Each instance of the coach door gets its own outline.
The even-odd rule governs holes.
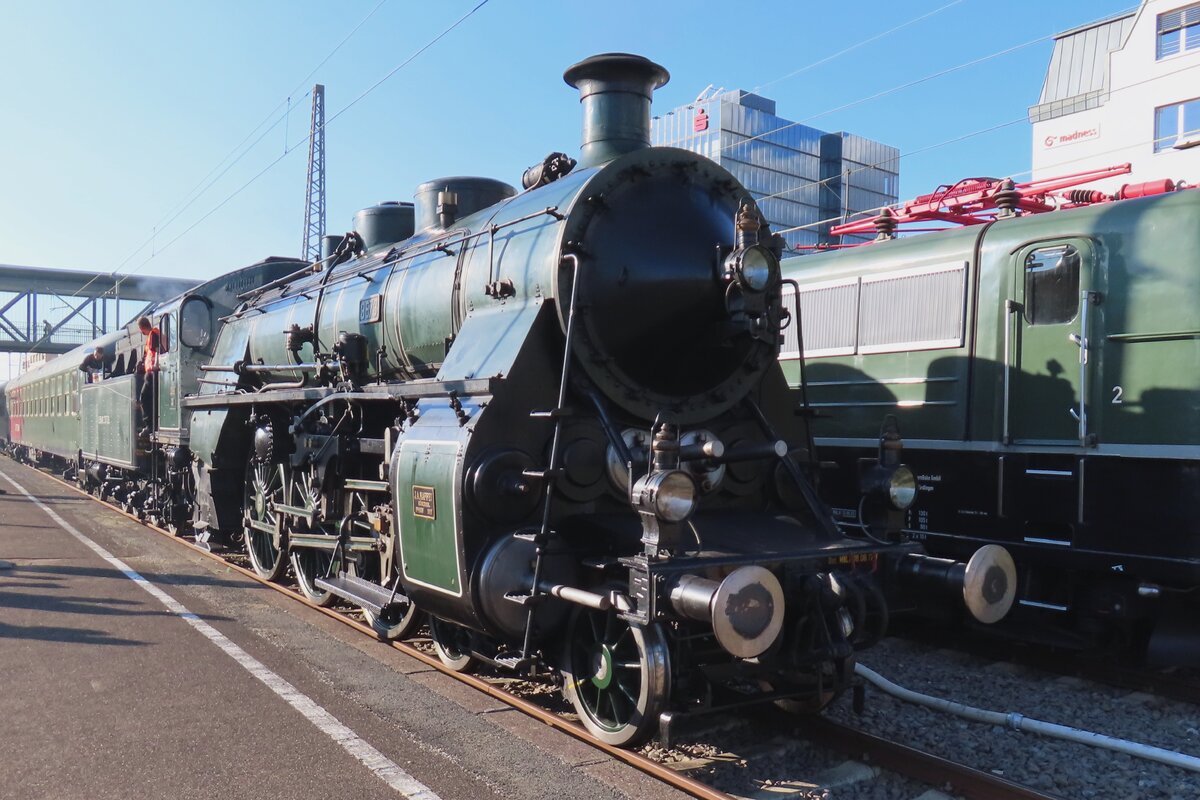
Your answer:
[[[1089,379],[1098,339],[1092,341],[1100,295],[1093,286],[1095,247],[1089,239],[1075,238],[1043,241],[1022,246],[1013,253],[1011,290],[1005,308],[1004,357],[1008,368],[1005,372],[1005,441],[1057,445],[1089,445],[1088,410]]]

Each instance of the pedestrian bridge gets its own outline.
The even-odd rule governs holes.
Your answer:
[[[194,280],[0,264],[0,353],[40,353],[50,355],[61,354],[125,324],[150,303],[169,299],[199,284]]]

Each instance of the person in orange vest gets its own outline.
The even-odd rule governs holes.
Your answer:
[[[153,422],[155,410],[155,394],[157,386],[158,356],[161,349],[161,330],[153,325],[149,317],[143,316],[138,319],[138,328],[145,338],[143,358],[139,364],[139,372],[144,373],[139,398],[139,407],[142,417],[141,435],[148,435]]]

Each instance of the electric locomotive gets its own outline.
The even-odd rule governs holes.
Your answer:
[[[1200,276],[1200,193],[1165,181],[1126,186],[1114,195],[1069,187],[1088,175],[1024,185],[990,179],[968,180],[841,231],[879,230],[876,243],[784,260],[783,273],[797,282],[802,338],[790,329],[781,357],[793,388],[807,390],[822,456],[841,465],[822,484],[838,518],[851,530],[860,524],[852,466],[870,451],[879,413],[894,413],[906,435],[906,460],[917,474],[917,499],[906,513],[905,531],[934,554],[955,558],[991,542],[1011,550],[1019,573],[1017,607],[1001,629],[1073,647],[1150,645],[1154,660],[1178,663],[1196,660],[1200,636],[1195,624],[1200,598],[1200,524],[1193,508],[1200,489]],[[902,238],[893,235],[898,221],[965,221],[964,227]],[[1103,178],[1129,171],[1127,165],[1095,173]]]
[[[419,186],[414,204],[386,204],[365,210],[322,260],[254,291],[224,319],[197,393],[181,401],[189,413],[196,528],[244,543],[255,570],[273,580],[290,572],[311,601],[356,603],[383,638],[407,637],[427,612],[438,657],[455,669],[470,669],[481,660],[525,672],[550,670],[592,734],[617,746],[638,742],[675,714],[718,704],[720,686],[760,686],[759,699],[798,699],[816,710],[849,684],[854,650],[882,634],[889,613],[885,594],[905,585],[959,593],[981,618],[998,619],[1012,601],[1004,550],[989,547],[966,563],[928,559],[888,531],[915,490],[894,427],[885,425],[873,454],[855,467],[871,490],[863,499],[869,535],[843,535],[813,489],[814,459],[803,408],[796,409],[776,357],[788,314],[782,302],[778,244],[745,189],[719,165],[687,151],[648,146],[650,94],[669,79],[665,69],[639,56],[607,53],[576,64],[563,77],[581,92],[585,126],[580,160],[556,152],[525,173],[522,191],[486,178],[445,177]]]

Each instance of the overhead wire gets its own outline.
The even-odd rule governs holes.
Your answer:
[[[1055,167],[1071,165],[1105,156],[1117,154],[1128,150],[1133,147],[1152,145],[1157,139],[1153,137],[1103,151],[1082,156],[1067,160],[1056,162]],[[951,144],[968,138],[1013,124],[1009,122],[958,137],[936,145],[932,145],[903,155],[914,155],[931,150],[946,144]],[[840,215],[781,230],[776,233],[788,233],[800,230],[805,230],[823,225],[840,221],[849,217]],[[891,210],[898,204],[890,203],[856,212],[848,216],[853,217],[875,214],[886,208]],[[1008,178],[1032,176],[1032,167],[1019,171],[1001,173]],[[874,168],[868,164],[854,171]]]
[[[758,85],[750,92],[755,93],[770,86],[801,74],[857,50],[866,45],[872,43],[938,14],[964,2],[964,0],[951,0],[953,1],[867,38],[860,40],[845,48],[779,77]]]
[[[921,78],[898,85],[774,129],[722,146],[721,151],[727,150],[834,113],[922,84],[1054,38],[1058,34],[1050,34],[932,73]],[[294,150],[308,142],[312,133],[294,145],[286,147],[284,152],[162,247],[131,270],[125,273],[124,278],[137,273],[158,255],[196,228],[275,166]],[[325,121],[326,127],[385,82],[397,72],[434,45],[486,5],[490,0],[483,0],[395,67]],[[932,16],[958,4],[964,0],[954,1],[852,45],[840,51],[757,87],[763,88],[802,73]],[[1021,117],[899,155],[889,161],[910,157],[1025,121],[1028,117]],[[813,186],[821,186],[832,180],[841,179],[858,172],[876,168],[886,162],[882,161],[821,180],[807,182],[780,192],[762,197],[759,201],[779,197]],[[367,16],[335,46],[328,56],[301,81],[301,86],[371,17],[386,0],[381,0]],[[789,232],[813,227],[842,219],[840,216],[786,229],[780,232]],[[235,148],[234,153],[264,124],[264,120]],[[100,276],[95,276],[72,296],[76,296]],[[880,210],[891,205],[857,212],[853,216]],[[1109,93],[1137,86],[1147,80],[1109,91]],[[281,107],[282,103],[268,115],[267,120]],[[277,126],[282,118],[274,123],[269,130]],[[198,197],[188,201],[190,206]],[[168,223],[178,217],[177,213]],[[145,243],[138,250],[144,249]]]
[[[151,235],[138,246],[107,275],[115,279],[120,270],[140,252],[155,241],[161,229],[175,221],[257,145],[268,134],[287,118],[293,95],[307,84],[308,80],[338,52],[375,14],[388,0],[379,0],[373,8],[363,17],[287,95],[286,99],[281,101],[223,158],[177,203],[154,225]],[[289,106],[287,112],[279,117],[244,149],[245,145],[285,106]],[[77,297],[103,275],[97,274],[82,285],[69,297]],[[306,99],[311,93],[310,89],[299,100]]]
[[[824,185],[834,180],[844,179],[860,172],[876,169],[890,162],[918,155],[1018,124],[1028,122],[1028,114],[1018,117],[899,154],[895,157],[864,165],[837,175],[818,180],[807,181],[782,191],[760,197],[757,202],[773,199],[805,189]],[[1109,96],[1133,89],[1162,78],[1198,68],[1196,64],[1189,64],[1178,69],[1108,90]],[[1126,150],[1130,147],[1152,144],[1156,139],[1141,141],[1101,153],[1058,163],[1068,164],[1100,155],[1108,155]],[[810,228],[841,219],[841,216],[778,231],[784,233]],[[873,213],[896,204],[888,204],[883,206],[855,212],[851,216]],[[1031,168],[1018,172],[1006,173],[1006,177],[1014,177],[1033,173]]]
[[[308,136],[291,146],[252,177],[167,243],[156,253],[125,274],[128,276],[134,274],[156,257],[160,253],[178,241],[218,211],[295,150],[307,144],[315,132],[310,132]],[[455,29],[487,4],[491,0],[480,0],[477,5],[463,15],[360,94],[328,118],[319,130],[323,130],[339,117],[355,105],[399,71]]]
[[[934,72],[917,79],[912,80],[809,116],[804,119],[788,123],[777,128],[738,140],[722,147],[720,152],[744,145],[791,128],[803,125],[825,116],[852,108],[925,83],[1015,52],[1054,38],[1055,34],[1050,34],[950,67]]]
[[[380,0],[326,55],[321,61],[288,92],[285,100],[281,100],[258,124],[187,193],[182,200],[165,213],[153,227],[155,232],[171,223],[197,200],[260,142],[265,135],[287,119],[290,113],[292,100],[297,91],[305,87],[307,83],[376,13],[388,0]],[[277,119],[262,134],[243,150],[243,146],[286,105],[286,113]],[[113,271],[118,271],[153,240],[153,236],[128,255]],[[301,102],[311,95],[311,88],[296,100]],[[225,166],[230,157],[234,160]]]
[[[136,266],[117,277],[117,270],[110,273],[117,284],[138,272],[164,251],[189,233],[234,199],[296,149],[305,144],[312,138],[312,131],[303,140],[289,147],[282,153],[202,216]],[[491,0],[481,0],[477,4],[396,66],[325,121],[322,130],[376,89],[395,74],[438,42],[485,6]],[[71,297],[77,296],[103,275],[97,274],[79,288]],[[348,34],[321,63],[325,63],[349,37]],[[35,352],[37,348],[36,342],[29,352]],[[370,15],[353,30],[358,30]],[[304,80],[308,79],[318,69],[319,65]],[[254,141],[259,141],[270,129]],[[371,13],[382,4],[382,0]],[[278,120],[273,127],[278,125]]]

